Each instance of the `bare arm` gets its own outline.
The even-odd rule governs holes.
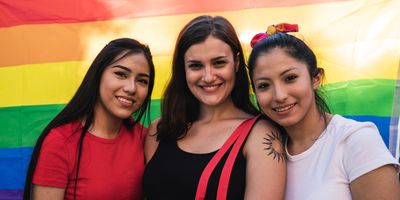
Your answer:
[[[159,121],[159,119],[155,119],[151,124],[148,129],[148,132],[146,136],[144,150],[146,161],[146,163],[148,163],[154,154],[158,146],[158,142],[156,139],[156,134],[155,136],[156,130],[156,128]]]
[[[383,200],[400,200],[400,186],[398,178],[396,174],[395,168],[391,165],[385,165],[367,173],[359,177],[353,181],[350,185],[353,200],[374,200],[378,199]]]
[[[60,188],[47,186],[43,186],[34,184],[33,186],[32,193],[32,199],[34,200],[38,199],[39,200],[64,200],[65,188]]]
[[[245,199],[264,199],[279,200],[284,198],[286,179],[286,158],[280,133],[264,120],[259,120],[252,130],[248,138],[244,147],[244,152],[247,162]]]

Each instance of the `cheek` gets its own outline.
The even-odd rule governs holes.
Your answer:
[[[256,95],[257,100],[259,105],[262,110],[266,110],[270,101],[270,95],[266,94],[268,93],[258,92]]]
[[[310,100],[308,99],[313,99],[314,97],[314,90],[310,84],[309,82],[305,82],[302,87],[297,87],[297,89],[292,92],[297,94],[295,95],[299,97],[301,97],[299,98]]]
[[[236,74],[236,72],[234,66],[230,66],[232,67],[227,67],[220,73],[223,78],[224,76],[224,79],[229,80],[235,80]]]
[[[187,73],[185,74],[186,78],[186,82],[187,84],[191,84],[195,83],[196,80],[198,75],[196,73],[190,72],[191,73]]]

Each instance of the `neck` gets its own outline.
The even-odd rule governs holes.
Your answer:
[[[216,121],[225,119],[229,119],[236,118],[239,116],[243,116],[243,111],[234,106],[233,102],[231,99],[227,99],[226,101],[221,104],[213,106],[204,105],[201,105],[200,110],[200,116],[199,120],[201,121],[208,122]]]
[[[301,121],[294,125],[289,127],[285,127],[286,132],[287,132],[289,137],[288,146],[288,150],[290,154],[294,155],[303,152],[313,145],[314,143],[320,136],[326,127],[324,116],[318,111],[315,104],[309,111]],[[328,122],[331,116],[327,114]]]
[[[118,135],[120,127],[122,123],[122,119],[114,117],[109,114],[106,114],[104,110],[102,109],[95,109],[94,119],[93,123],[89,129],[89,130],[92,134],[101,138],[111,139],[116,137]]]

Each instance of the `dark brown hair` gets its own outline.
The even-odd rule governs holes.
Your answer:
[[[255,65],[257,59],[260,55],[265,54],[272,50],[276,48],[280,48],[284,50],[289,56],[297,60],[306,64],[310,78],[315,77],[320,74],[324,78],[324,72],[323,68],[317,67],[317,62],[316,57],[311,48],[300,39],[296,37],[286,33],[277,33],[272,35],[271,35],[255,44],[249,58],[248,64],[250,76],[252,79]],[[327,104],[322,95],[322,92],[319,88],[315,93],[315,101],[319,112],[324,118],[326,124],[327,122],[326,113],[330,113],[330,110]],[[254,86],[252,83],[253,88],[254,90]]]
[[[250,83],[247,72],[243,55],[241,44],[233,27],[228,20],[220,16],[213,17],[208,15],[204,15],[195,18],[186,24],[179,34],[175,47],[172,66],[172,75],[170,80],[164,93],[161,108],[161,119],[157,128],[157,140],[176,140],[185,136],[192,123],[198,119],[200,111],[199,101],[193,96],[188,87],[186,81],[184,63],[184,55],[191,46],[205,41],[210,35],[219,39],[229,45],[234,55],[238,55],[239,60],[235,58],[235,62],[239,62],[239,68],[235,75],[235,83],[231,95],[232,100],[235,106],[247,113],[255,115],[259,113],[250,100]]]

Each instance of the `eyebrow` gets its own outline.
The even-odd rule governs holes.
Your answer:
[[[226,58],[226,56],[218,56],[220,57],[212,58],[211,61],[216,61],[217,60]]]
[[[281,76],[290,71],[297,69],[298,68],[293,67],[291,68],[290,68],[280,73],[280,77]]]
[[[141,77],[145,77],[150,78],[150,75],[146,73],[139,73],[138,76]]]
[[[120,68],[129,72],[132,72],[132,70],[124,66],[120,65],[114,65],[116,66],[112,66],[112,68]],[[145,77],[151,78],[149,77],[151,76],[147,73],[139,73],[138,76]]]
[[[298,69],[294,67],[293,67],[291,68],[290,68],[280,73],[279,76],[281,76],[288,72],[292,71],[293,70]],[[262,80],[270,80],[270,78],[262,77],[255,79],[255,81]]]
[[[120,65],[114,65],[116,66],[112,66],[112,68],[120,68],[125,70],[129,72],[132,72],[131,69],[128,68],[124,66]]]
[[[211,61],[213,62],[220,59],[224,59],[228,56],[220,56],[218,57],[212,58]],[[201,61],[193,59],[191,60],[186,61],[189,63],[201,63]]]

